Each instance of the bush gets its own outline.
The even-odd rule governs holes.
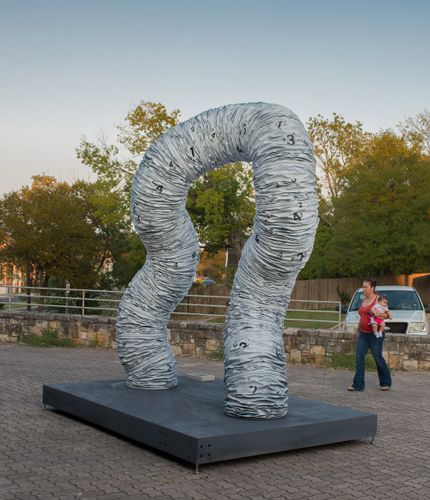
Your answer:
[[[350,354],[334,353],[332,359],[332,368],[340,368],[354,370],[355,368],[355,354]],[[370,354],[367,354],[365,358],[365,368],[369,370],[376,370],[376,365],[373,358]]]
[[[341,301],[342,306],[347,306],[349,303],[351,299],[351,296],[346,292],[340,289],[339,285],[337,285],[336,288],[337,293],[339,297],[340,303]]]
[[[29,335],[23,335],[19,337],[19,341],[27,345],[33,346],[44,347],[76,347],[75,342],[70,338],[60,338],[57,331],[49,329],[45,329],[47,330],[42,331],[42,335],[31,334]]]

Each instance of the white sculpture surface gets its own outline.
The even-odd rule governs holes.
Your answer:
[[[191,182],[207,171],[227,163],[239,161],[252,162],[256,205],[256,215],[252,233],[245,245],[231,291],[224,333],[224,350],[226,395],[225,412],[232,416],[254,418],[279,418],[287,413],[288,388],[286,362],[282,337],[284,317],[297,275],[310,256],[318,223],[315,163],[313,149],[303,124],[293,112],[283,106],[263,103],[229,105],[207,111],[170,129],[153,144],[144,156],[134,179],[132,191],[132,220],[147,250],[147,261],[128,286],[121,303],[117,320],[117,342],[119,357],[128,375],[127,385],[132,388],[167,389],[177,386],[175,358],[167,338],[167,326],[171,313],[191,287],[199,255],[199,247],[196,233],[185,207],[187,192]]]

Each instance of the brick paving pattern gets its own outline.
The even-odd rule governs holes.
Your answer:
[[[44,410],[42,403],[42,384],[122,378],[124,374],[115,352],[101,349],[41,348],[3,344],[0,348],[0,499],[88,499],[102,497],[108,499],[134,498],[139,499],[371,499],[387,498],[394,499],[430,498],[430,373],[395,372],[393,391],[384,394],[378,389],[376,372],[366,373],[367,390],[362,393],[347,393],[346,388],[353,376],[349,371],[297,366],[289,366],[290,393],[378,413],[378,433],[374,445],[364,442],[353,442],[237,460],[201,466],[201,474],[195,474],[192,467],[128,440],[52,410]],[[183,358],[178,358],[178,366],[181,373],[202,371],[222,377],[222,363]]]

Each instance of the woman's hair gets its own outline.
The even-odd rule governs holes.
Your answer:
[[[375,288],[376,286],[376,282],[377,284],[376,280],[368,278],[369,279],[364,279],[363,281],[364,283],[368,283],[372,288]]]

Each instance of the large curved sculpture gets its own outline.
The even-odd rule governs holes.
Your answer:
[[[256,215],[252,234],[244,247],[231,292],[225,327],[225,380],[226,388],[225,411],[230,416],[257,418],[278,418],[286,414],[288,393],[286,362],[282,337],[284,316],[297,275],[310,255],[318,220],[315,167],[313,149],[304,127],[296,115],[284,106],[262,103],[251,103],[225,106],[205,112],[170,129],[151,146],[144,157],[135,176],[132,189],[132,220],[147,250],[147,261],[128,286],[120,305],[117,321],[117,343],[119,356],[128,375],[127,385],[132,388],[167,389],[177,385],[175,359],[167,338],[167,326],[171,313],[182,299],[192,284],[199,251],[197,236],[185,207],[188,188],[191,182],[207,171],[227,163],[239,161],[252,161],[256,204]]]

